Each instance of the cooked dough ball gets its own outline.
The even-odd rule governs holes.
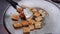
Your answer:
[[[16,21],[13,25],[14,28],[17,29],[23,26],[22,25],[22,24],[17,22]]]
[[[39,16],[41,15],[37,12],[33,14],[35,15],[34,16],[38,17]]]
[[[44,10],[39,10],[40,15],[43,11]]]
[[[31,19],[27,20],[29,23],[29,25],[31,25],[35,23],[35,20]]]
[[[23,21],[21,22],[22,26],[28,26],[29,24],[29,22],[27,21]]]
[[[42,20],[42,18],[43,17],[39,16],[38,17],[34,19],[38,22]]]
[[[42,28],[41,27],[41,22],[36,22],[35,24],[35,28],[38,29]]]
[[[42,17],[45,17],[45,15],[46,14],[42,13]]]
[[[28,27],[23,27],[23,33],[25,33],[30,32],[30,28]]]
[[[46,14],[44,13],[42,13],[42,17],[45,17]]]
[[[21,19],[25,19],[25,17],[24,13],[20,13],[20,15],[19,15]]]
[[[42,10],[39,10],[40,16],[44,17],[45,16],[46,12]]]
[[[29,25],[29,27],[31,31],[34,30],[34,25]]]
[[[20,7],[18,9],[17,7],[17,12],[20,13],[24,10],[22,9],[24,8]]]
[[[37,9],[32,9],[32,12],[35,13],[37,12]]]
[[[18,21],[19,17],[19,15],[13,14],[12,16],[12,20],[17,21]]]

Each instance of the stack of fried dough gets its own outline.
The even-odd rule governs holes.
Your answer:
[[[21,29],[22,27],[23,31],[23,34],[29,34],[31,30],[32,31],[33,31],[37,29],[41,29],[42,25],[41,27],[42,23],[42,21],[46,14],[46,12],[44,10],[40,9],[33,8],[29,7],[28,8],[33,14],[33,16],[32,16],[27,19],[26,19],[23,11],[23,7],[19,7],[17,10],[17,11],[19,14],[20,15],[13,14],[12,16],[12,20],[16,22],[13,23],[13,27],[16,29]],[[23,20],[20,22],[17,21],[21,18]]]

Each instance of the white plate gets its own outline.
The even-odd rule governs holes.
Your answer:
[[[46,24],[43,28],[39,30],[31,31],[31,33],[29,34],[49,34],[47,33],[56,34],[60,34],[60,10],[54,5],[53,4],[46,1],[38,0],[23,0],[20,2],[19,3],[21,6],[22,4],[27,6],[34,7],[39,7],[47,11],[48,15],[46,17],[44,21]],[[15,9],[11,6],[10,6],[6,12],[5,20],[5,24],[8,30],[13,34],[23,34],[22,29],[17,30],[13,28],[12,24],[11,15],[12,14],[16,14],[14,13],[18,14]]]

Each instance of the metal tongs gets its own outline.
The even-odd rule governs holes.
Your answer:
[[[27,9],[27,7],[25,7],[23,11],[26,19],[32,16],[32,12]],[[12,0],[6,0],[16,9],[22,6],[18,5],[18,3],[17,3]],[[17,6],[18,6],[18,7],[17,8]]]
[[[5,0],[8,2],[16,9],[17,9],[17,6],[21,7],[17,4],[19,3],[17,3],[12,0]]]

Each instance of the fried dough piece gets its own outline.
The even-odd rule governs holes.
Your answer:
[[[32,9],[31,11],[34,13],[38,12],[37,11],[37,9]]]
[[[16,21],[13,25],[14,28],[17,29],[22,27],[22,24],[17,22]]]
[[[24,10],[22,9],[24,8],[20,7],[18,9],[17,7],[17,12],[20,13]]]
[[[35,29],[40,29],[41,27],[41,22],[36,22],[35,25]]]
[[[34,16],[38,17],[39,16],[41,15],[37,12],[33,14],[35,15]]]
[[[39,10],[39,13],[42,14],[43,12],[43,10]]]
[[[42,18],[43,17],[39,16],[38,17],[34,19],[38,22],[42,20]]]
[[[35,20],[31,19],[26,20],[30,23],[28,24],[31,25],[35,23]]]
[[[20,13],[19,17],[22,19],[26,19],[24,13]]]
[[[34,25],[29,25],[30,31],[34,30]]]
[[[42,17],[45,17],[46,14],[44,13],[42,13]]]
[[[22,26],[28,26],[29,24],[29,22],[27,21],[23,21],[21,22]]]
[[[46,14],[46,12],[42,10],[39,10],[40,16],[44,17]]]
[[[17,21],[18,21],[19,17],[19,15],[17,15],[13,14],[12,16],[12,20]]]
[[[30,28],[28,27],[23,27],[23,33],[25,33],[30,32]]]

